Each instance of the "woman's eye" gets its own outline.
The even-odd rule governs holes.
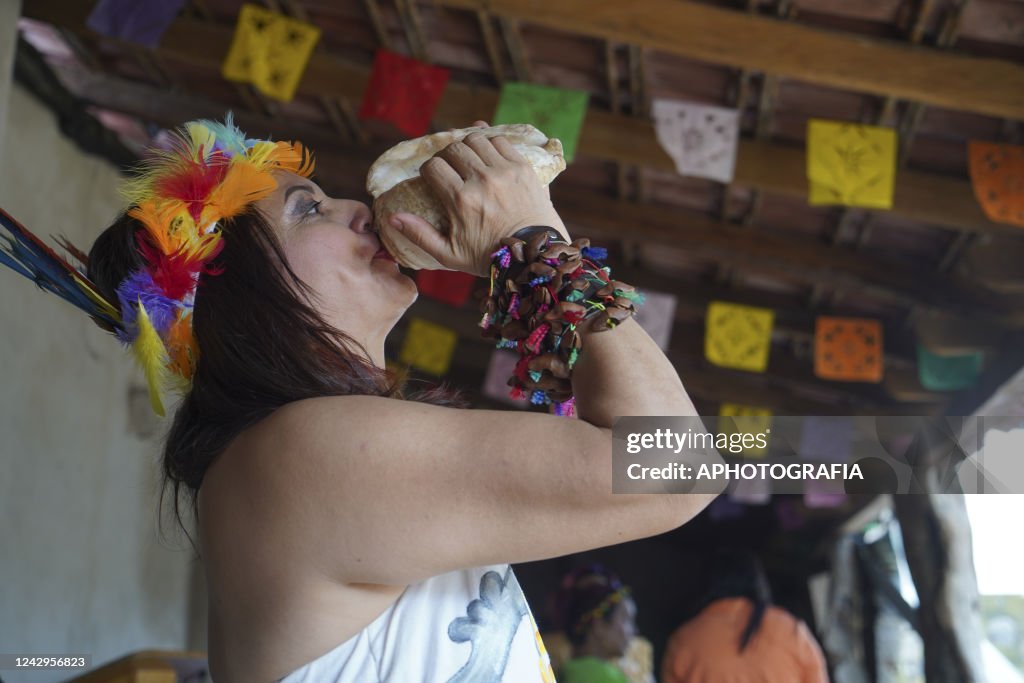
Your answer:
[[[306,216],[310,216],[315,215],[320,213],[320,207],[323,201],[318,201],[313,203],[312,203],[305,213]]]

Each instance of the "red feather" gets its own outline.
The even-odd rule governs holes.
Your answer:
[[[160,179],[156,194],[180,200],[186,204],[194,220],[198,225],[204,204],[211,193],[223,180],[228,168],[228,159],[222,153],[214,153],[206,162],[183,158],[181,167],[175,173]]]
[[[189,260],[182,251],[166,255],[148,241],[141,230],[136,234],[140,251],[147,265],[154,282],[168,298],[181,300],[195,287],[195,277],[198,273],[205,272],[216,274],[214,270],[205,266],[220,252],[224,245],[223,240],[219,240],[217,245],[206,260]]]

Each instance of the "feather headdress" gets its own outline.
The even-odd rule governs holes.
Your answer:
[[[313,156],[300,144],[246,138],[234,124],[230,113],[223,123],[207,120],[191,121],[173,135],[169,148],[156,151],[121,188],[131,216],[144,226],[137,234],[138,249],[145,266],[129,274],[117,287],[117,301],[109,301],[86,276],[87,257],[67,241],[60,241],[75,265],[57,254],[0,208],[0,223],[9,234],[0,234],[0,262],[80,308],[132,349],[144,370],[154,411],[163,416],[163,396],[170,387],[187,390],[197,364],[199,351],[192,330],[192,308],[200,274],[212,274],[210,263],[223,247],[221,228],[224,222],[243,212],[248,206],[273,192],[277,185],[273,171],[289,171],[308,178],[314,169]]]

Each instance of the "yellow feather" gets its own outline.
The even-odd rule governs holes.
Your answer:
[[[165,413],[162,398],[162,393],[169,380],[169,372],[167,367],[169,360],[166,348],[161,340],[140,300],[138,304],[138,312],[137,321],[139,329],[139,333],[132,347],[136,356],[143,368],[148,386],[151,405],[155,413],[162,417]]]
[[[191,155],[187,139],[181,138],[173,150],[155,149],[149,149],[150,156],[138,164],[135,170],[134,175],[121,184],[119,191],[128,206],[134,206],[146,201],[155,200],[157,180],[179,171],[183,165]]]
[[[187,131],[190,137],[191,145],[192,158],[198,161],[206,158],[213,150],[216,139],[214,132],[204,125],[196,122],[191,122],[187,124]],[[202,150],[202,157],[199,156],[199,150]]]
[[[261,141],[254,144],[248,151],[247,156],[249,161],[259,169],[273,161],[273,154],[276,149],[275,143],[267,141]]]

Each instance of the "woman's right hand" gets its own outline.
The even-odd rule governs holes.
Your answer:
[[[498,248],[501,239],[531,225],[548,225],[559,231],[567,241],[571,241],[565,226],[552,205],[547,188],[540,181],[532,167],[504,136],[487,137],[481,133],[472,133],[461,142],[454,142],[423,163],[420,169],[421,176],[441,201],[449,220],[450,230],[446,236],[420,217],[409,213],[399,213],[392,217],[392,225],[404,235],[445,267],[484,277],[489,273],[490,255]]]

